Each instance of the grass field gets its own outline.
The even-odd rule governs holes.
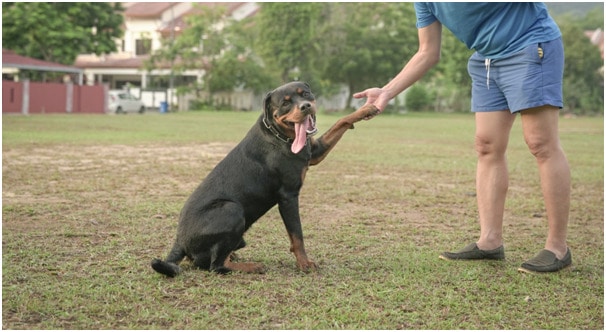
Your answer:
[[[300,199],[307,254],[320,266],[318,273],[298,273],[285,231],[276,208],[269,211],[245,236],[249,246],[239,252],[241,260],[265,263],[268,272],[262,275],[234,274],[222,276],[194,269],[185,262],[183,275],[170,280],[154,272],[148,265],[153,257],[165,257],[174,239],[178,214],[186,198],[218,161],[245,135],[259,113],[196,112],[188,113],[115,116],[91,115],[2,116],[2,329],[593,329],[604,330],[604,118],[561,119],[561,140],[571,164],[573,180],[569,242],[573,255],[573,268],[549,275],[519,274],[516,267],[542,249],[546,233],[546,220],[534,158],[529,154],[522,137],[520,119],[514,125],[509,151],[510,186],[505,217],[505,262],[447,262],[437,259],[440,251],[455,250],[477,238],[478,228],[475,198],[475,153],[473,149],[473,117],[469,114],[429,114],[383,115],[355,125],[323,163],[310,169]],[[337,120],[337,115],[318,115],[321,133]]]

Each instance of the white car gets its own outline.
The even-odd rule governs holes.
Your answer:
[[[119,114],[122,113],[133,112],[144,113],[146,109],[142,101],[141,101],[132,95],[128,92],[123,90],[109,90],[109,102],[108,106],[111,113]]]

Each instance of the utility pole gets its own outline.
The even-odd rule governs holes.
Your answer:
[[[168,110],[171,111],[172,94],[174,89],[174,72],[173,70],[175,57],[174,52],[174,32],[175,28],[174,23],[175,25],[174,14],[174,3],[171,7],[171,13],[170,34],[171,52],[169,84],[169,90],[167,94],[168,98]]]

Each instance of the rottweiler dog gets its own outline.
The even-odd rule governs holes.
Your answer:
[[[290,239],[290,251],[294,253],[298,268],[303,271],[316,270],[316,264],[309,259],[305,251],[299,209],[299,195],[308,167],[320,163],[337,143],[345,132],[356,122],[375,115],[378,111],[373,105],[365,106],[339,120],[317,140],[311,137],[317,132],[315,99],[308,84],[303,82],[290,82],[268,93],[263,102],[264,111],[243,140],[221,160],[191,195],[181,210],[175,244],[165,260],[155,259],[150,263],[154,270],[169,277],[177,276],[180,271],[178,264],[186,257],[192,260],[195,267],[224,274],[234,270],[252,273],[264,273],[263,264],[234,262],[230,259],[233,252],[246,246],[242,235],[276,203]]]

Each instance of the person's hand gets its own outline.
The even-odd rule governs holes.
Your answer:
[[[389,99],[386,94],[385,91],[379,88],[370,88],[360,92],[353,94],[353,97],[357,99],[362,98],[367,98],[365,105],[371,104],[375,106],[379,111],[376,115],[380,114],[384,109],[388,103]],[[372,119],[375,116],[370,116],[365,119],[368,120]]]

